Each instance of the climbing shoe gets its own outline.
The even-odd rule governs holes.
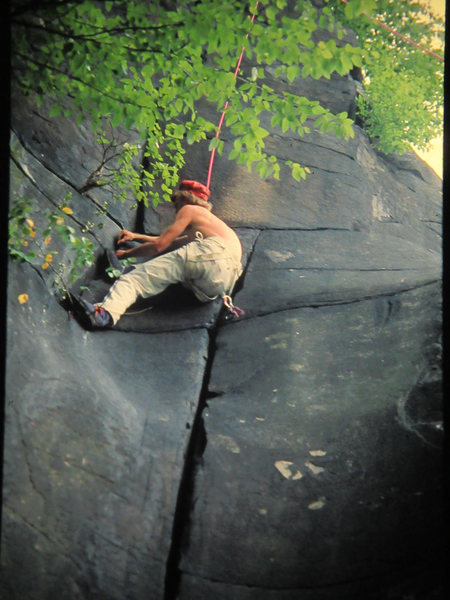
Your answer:
[[[110,313],[103,308],[94,304],[92,304],[82,299],[81,299],[85,312],[92,326],[99,328],[111,327],[113,323]]]

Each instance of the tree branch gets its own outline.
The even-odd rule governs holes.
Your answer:
[[[22,6],[17,8],[16,10],[12,9],[10,13],[10,17],[14,17],[32,11],[34,14],[37,10],[44,9],[51,7],[63,7],[63,5],[66,9],[69,4],[75,5],[79,2],[68,0],[65,2],[57,1],[59,0],[53,1],[43,2],[39,0],[30,0],[32,1]]]
[[[113,45],[103,41],[92,39],[92,36],[97,34],[78,35],[73,32],[67,32],[35,24],[22,21],[16,21],[12,20],[12,25],[18,25],[27,28],[36,29],[46,33],[56,35],[63,38],[89,42],[93,43],[99,47],[104,46],[111,46]],[[123,45],[122,48],[131,52],[149,52],[161,54],[165,53],[160,49],[144,47],[140,48],[139,47],[133,48],[132,47]],[[174,56],[187,45],[187,41],[183,46],[173,51]],[[104,30],[97,35],[104,33],[109,35],[110,30]]]
[[[82,79],[55,67],[41,62],[28,56],[24,55],[21,53],[16,53],[16,55],[22,58],[31,62],[37,66],[41,67],[52,72],[55,72],[64,75],[70,79],[77,81],[89,88],[93,89],[100,94],[109,98],[121,104],[126,104],[134,106],[142,109],[146,109],[149,107],[142,105],[138,104],[113,96],[110,94],[106,93],[104,89],[97,88],[97,87],[83,80]]]

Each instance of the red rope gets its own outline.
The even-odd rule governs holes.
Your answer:
[[[379,21],[375,18],[369,15],[365,11],[360,14],[362,14],[369,18],[369,19],[388,31],[393,34],[424,52],[429,54],[434,57],[444,62],[444,58],[436,53],[420,45],[413,41],[409,38],[401,34],[392,28],[383,23]],[[341,0],[344,4],[348,4],[348,0]]]
[[[212,169],[215,155],[215,148],[213,148],[211,153],[208,172],[206,186],[208,189],[210,186],[211,177],[212,173]],[[225,117],[225,113],[229,104],[228,99],[225,103],[220,119],[215,137],[219,138],[220,133],[223,122]],[[245,46],[243,46],[234,72],[235,80],[238,74],[245,50]],[[256,15],[256,11],[259,3],[258,1],[255,6],[255,11],[252,15],[250,24],[253,24]],[[248,39],[249,35],[248,31],[245,39]]]

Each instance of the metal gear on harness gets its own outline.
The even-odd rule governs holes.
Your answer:
[[[245,314],[245,311],[237,306],[234,305],[231,296],[227,295],[223,295],[225,296],[222,296],[222,300],[225,307],[229,313],[237,318],[239,318]]]

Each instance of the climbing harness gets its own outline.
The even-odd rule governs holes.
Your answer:
[[[245,314],[245,311],[239,307],[234,305],[232,299],[230,295],[224,292],[221,296],[222,302],[227,311],[230,313],[230,317],[233,316],[239,318]],[[199,242],[204,241],[204,236],[200,231],[196,231],[195,236],[195,240]],[[239,273],[237,276],[238,278],[241,273],[241,269],[239,269]]]

